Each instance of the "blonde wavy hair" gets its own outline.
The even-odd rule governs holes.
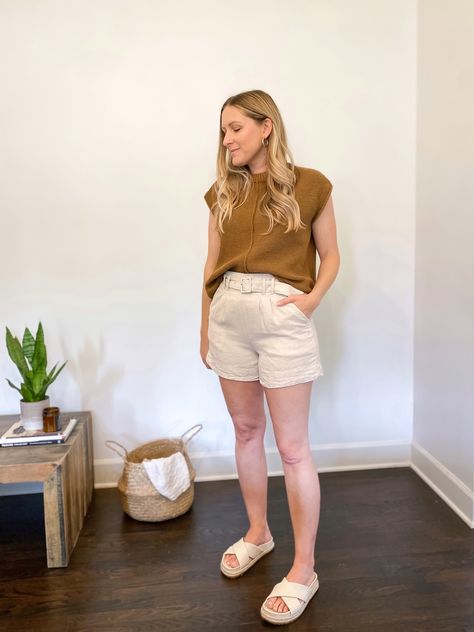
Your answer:
[[[269,227],[265,235],[271,232],[275,224],[287,225],[285,233],[305,228],[306,224],[301,219],[299,205],[295,198],[294,191],[296,179],[294,161],[287,142],[286,132],[281,115],[275,103],[270,95],[260,90],[251,90],[231,96],[222,105],[220,116],[218,154],[217,159],[217,175],[215,187],[216,199],[215,203],[218,231],[224,232],[223,223],[232,216],[233,209],[238,208],[248,199],[252,185],[251,171],[246,167],[233,167],[230,153],[223,145],[224,133],[222,129],[222,112],[226,106],[231,105],[240,109],[244,115],[261,124],[267,118],[271,119],[273,126],[268,138],[267,155],[267,183],[266,192],[258,201],[264,214],[268,215]]]

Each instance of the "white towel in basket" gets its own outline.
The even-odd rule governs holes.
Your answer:
[[[177,452],[170,456],[153,459],[143,459],[143,465],[150,480],[158,492],[170,500],[174,500],[189,488],[191,482],[187,462],[181,452]]]

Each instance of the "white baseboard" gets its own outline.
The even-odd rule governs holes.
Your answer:
[[[356,443],[348,444],[326,444],[312,447],[313,458],[318,471],[320,472],[410,466],[410,445],[399,441]],[[196,482],[219,480],[236,479],[237,475],[234,452],[226,452],[222,451],[210,454],[203,452],[188,452],[196,471]],[[118,456],[114,458],[98,459],[94,461],[95,488],[106,488],[115,487],[122,471],[124,463]],[[0,496],[30,493],[42,492],[42,484],[38,483],[0,484]],[[279,476],[283,475],[282,461],[276,448],[266,448],[266,457],[269,476]]]
[[[313,446],[312,451],[314,462],[319,472],[410,466],[410,444],[394,441],[375,442],[344,444],[330,444]],[[211,454],[200,452],[188,452],[196,471],[196,482],[217,480],[236,479],[237,475],[234,452],[215,452]],[[123,461],[119,458],[95,460],[95,484],[96,488],[110,487],[115,485],[123,469]],[[269,476],[283,475],[282,463],[278,450],[266,448],[266,457]]]
[[[313,458],[319,473],[334,471],[345,471],[371,469],[382,469],[392,467],[411,467],[470,528],[474,528],[474,493],[440,462],[415,442],[411,445],[405,442],[395,441],[327,444],[312,447]],[[196,482],[236,479],[237,475],[234,452],[218,452],[212,453],[188,452],[196,471]],[[104,488],[115,487],[123,468],[123,461],[119,458],[97,459],[94,463],[96,488]],[[42,484],[29,484],[0,485],[0,495],[42,492]],[[283,476],[282,464],[278,449],[266,449],[268,476]]]
[[[472,528],[474,528],[474,492],[438,460],[414,440],[411,447],[411,467],[433,490],[452,510],[456,512],[465,523]]]

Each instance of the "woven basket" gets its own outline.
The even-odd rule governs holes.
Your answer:
[[[189,510],[194,498],[194,482],[196,473],[185,447],[194,435],[202,429],[202,424],[197,424],[189,429],[178,438],[161,439],[146,443],[128,452],[125,447],[115,441],[109,440],[105,441],[106,445],[124,460],[124,467],[118,482],[118,490],[123,511],[132,518],[142,521],[153,522],[163,521],[177,517]],[[189,488],[173,501],[160,494],[151,482],[142,463],[144,459],[166,458],[177,452],[181,452],[187,462],[191,483]],[[198,429],[185,439],[185,436],[196,428]],[[113,445],[118,446],[122,451],[120,453]]]

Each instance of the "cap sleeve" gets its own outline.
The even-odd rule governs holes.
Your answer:
[[[212,209],[215,203],[217,198],[215,190],[215,182],[214,182],[204,195],[204,198],[210,210],[214,215],[216,209]]]
[[[315,213],[313,217],[313,221],[318,218],[321,213],[326,205],[332,192],[333,186],[331,182],[325,175],[318,171],[318,178],[317,189],[318,193]]]

